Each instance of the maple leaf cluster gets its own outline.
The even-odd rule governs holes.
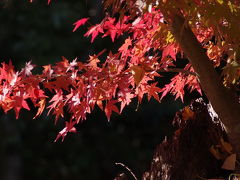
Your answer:
[[[148,97],[148,101],[152,97],[160,102],[159,93],[166,90],[158,87],[155,78],[160,76],[158,70],[166,67],[170,65],[174,66],[172,62],[176,60],[177,46],[173,41],[170,45],[162,42],[153,40],[159,29],[159,21],[164,25],[162,14],[157,10],[145,14],[134,20],[129,16],[125,16],[120,21],[113,17],[107,17],[100,23],[90,28],[84,36],[92,36],[92,41],[101,33],[103,37],[110,36],[113,42],[119,36],[127,33],[129,36],[115,54],[110,52],[104,63],[100,63],[99,56],[104,52],[101,52],[97,55],[90,56],[86,64],[76,60],[70,61],[63,57],[62,61],[52,65],[43,66],[42,74],[34,75],[31,72],[35,66],[28,62],[20,72],[16,72],[11,62],[8,64],[2,63],[0,69],[0,106],[6,114],[9,110],[14,109],[17,119],[21,109],[25,109],[30,110],[27,100],[30,100],[38,110],[35,118],[41,115],[44,109],[46,109],[55,116],[55,124],[60,117],[64,117],[64,108],[71,114],[71,118],[64,129],[60,131],[56,139],[64,138],[68,132],[76,132],[74,125],[86,119],[86,115],[92,111],[97,106],[105,112],[108,120],[111,118],[112,112],[121,113],[126,105],[128,105],[136,96],[140,104],[145,93]],[[74,23],[75,27],[73,31],[75,31],[90,19],[84,18]],[[151,51],[157,51],[159,48],[163,50],[163,55],[161,58],[156,52],[151,56],[145,55]],[[178,87],[183,95],[184,82]],[[46,95],[46,91],[52,92],[53,96],[48,98]]]
[[[231,36],[221,32],[234,31],[228,27],[229,22],[233,28],[237,18],[229,19],[229,13],[238,13],[234,4],[227,4],[219,2],[203,3],[206,1],[194,0],[191,5],[186,1],[180,2],[176,0],[159,2],[154,0],[150,1],[129,0],[121,1],[106,0],[105,7],[112,7],[112,16],[108,15],[98,24],[90,27],[84,36],[88,37],[91,36],[91,43],[98,36],[104,37],[109,36],[113,42],[122,35],[122,38],[127,37],[116,53],[110,52],[103,64],[99,58],[103,52],[90,56],[86,63],[80,62],[76,59],[71,61],[63,57],[62,61],[55,64],[43,66],[42,74],[34,75],[31,72],[34,67],[29,61],[20,72],[15,72],[14,68],[11,62],[8,64],[2,63],[0,69],[0,107],[6,112],[14,108],[17,119],[21,109],[30,109],[26,100],[31,100],[34,106],[38,108],[37,114],[34,118],[42,114],[44,109],[48,109],[48,113],[55,114],[55,124],[60,117],[64,117],[64,108],[71,114],[71,119],[66,123],[66,127],[59,133],[56,139],[64,138],[68,132],[76,132],[74,125],[86,119],[87,114],[91,112],[97,106],[104,111],[109,121],[113,112],[121,113],[126,105],[130,104],[133,98],[137,98],[140,104],[145,94],[149,101],[151,97],[159,101],[169,93],[183,101],[185,89],[196,90],[201,94],[201,88],[199,84],[197,75],[188,63],[180,72],[176,67],[176,55],[183,59],[183,54],[172,34],[168,22],[168,17],[164,18],[162,11],[182,9],[182,14],[191,22],[190,25],[199,41],[207,50],[207,54],[215,66],[219,66],[221,60],[224,54],[228,54],[231,63],[237,61],[237,55],[233,52],[238,52],[234,43],[239,41],[239,34]],[[169,72],[176,72],[170,83],[162,87],[158,87],[156,79],[159,79],[161,72]],[[217,17],[215,23],[210,23],[212,16],[208,14],[210,9],[217,6],[224,10],[225,20],[218,10],[212,9]],[[90,18],[83,18],[74,23],[74,27],[73,32],[77,31],[80,27],[88,22]],[[52,91],[53,97],[47,97],[45,91]],[[240,67],[237,64],[235,71]],[[234,76],[235,80],[239,78],[239,72],[238,77]],[[162,93],[160,98],[158,93]],[[229,79],[229,76],[223,75]]]

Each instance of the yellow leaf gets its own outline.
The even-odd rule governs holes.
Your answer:
[[[135,84],[138,86],[141,81],[143,78],[145,74],[145,71],[141,66],[133,65],[130,69],[134,78]]]
[[[169,31],[168,31],[166,39],[166,42],[169,44],[173,42],[174,42],[174,38],[173,34]]]
[[[240,68],[240,66],[237,61],[234,61],[233,59],[233,61],[227,64],[223,69],[222,75],[224,78],[224,84],[227,86],[231,84],[236,84],[238,81],[240,77],[238,72]]]
[[[235,6],[229,1],[228,0],[228,5],[230,9],[231,12],[234,13],[232,12],[237,12],[236,6]]]
[[[218,0],[216,1],[220,4],[223,4],[223,0]]]

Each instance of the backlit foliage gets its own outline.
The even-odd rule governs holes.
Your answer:
[[[198,77],[189,63],[181,70],[175,67],[177,57],[184,58],[184,54],[175,40],[171,32],[169,25],[171,21],[171,12],[181,13],[194,32],[197,38],[204,48],[213,65],[216,67],[225,66],[222,72],[223,82],[227,87],[237,87],[239,84],[240,42],[240,35],[239,31],[240,23],[240,2],[237,0],[181,0],[105,0],[104,4],[107,12],[105,17],[102,21],[88,29],[84,36],[90,37],[92,42],[98,37],[104,37],[109,36],[114,43],[120,36],[126,39],[115,54],[110,51],[105,61],[102,64],[99,58],[103,52],[96,55],[89,56],[87,63],[79,62],[77,59],[71,60],[64,58],[59,62],[54,65],[48,65],[44,66],[41,74],[33,75],[31,72],[34,67],[29,61],[21,71],[16,72],[11,62],[7,63],[2,63],[0,69],[0,106],[6,114],[11,108],[15,111],[17,119],[22,108],[30,110],[29,106],[26,100],[31,100],[34,106],[38,108],[35,118],[41,114],[45,108],[51,113],[55,115],[55,123],[60,117],[64,117],[64,108],[71,114],[71,119],[66,123],[66,127],[60,132],[57,138],[64,138],[68,132],[76,132],[74,125],[86,119],[86,115],[91,112],[97,106],[104,111],[109,121],[113,112],[121,113],[125,106],[129,104],[133,98],[137,98],[140,104],[145,94],[149,99],[153,98],[160,102],[163,97],[169,93],[183,101],[185,89],[191,91],[196,90],[201,94],[201,88],[198,81]],[[170,82],[163,87],[158,87],[156,78],[160,79],[161,72],[169,72],[177,72]],[[90,19],[86,17],[74,23],[74,32],[83,25],[87,23]],[[51,97],[46,97],[46,91],[51,91],[54,95]]]

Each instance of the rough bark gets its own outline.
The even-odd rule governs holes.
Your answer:
[[[240,107],[238,100],[235,96],[234,93],[224,87],[210,60],[204,51],[203,47],[201,45],[198,41],[191,29],[182,16],[175,14],[172,19],[171,28],[172,28],[172,32],[174,36],[180,45],[181,48],[188,58],[198,76],[202,88],[205,94],[206,94],[214,109],[219,116],[226,128],[230,139],[237,153],[240,153]]]
[[[174,124],[180,128],[176,130],[175,135],[162,142],[156,149],[155,151],[150,170],[143,175],[143,180],[185,180],[219,178],[228,177],[231,172],[221,169],[224,159],[216,159],[210,151],[211,146],[218,147],[222,138],[227,142],[227,135],[219,119],[214,112],[210,105],[205,104],[202,99],[198,99],[191,104],[190,109],[194,112],[194,116],[190,117],[186,120],[183,116],[183,112],[178,112],[174,120]]]

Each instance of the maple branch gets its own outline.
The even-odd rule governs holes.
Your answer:
[[[186,70],[179,68],[164,68],[162,69],[158,69],[157,72],[170,72],[179,73],[183,73],[187,75],[192,75],[198,77],[198,74],[194,72]]]
[[[236,97],[233,92],[225,88],[222,83],[219,76],[215,70],[204,50],[189,26],[181,15],[174,13],[171,19],[172,20],[171,27],[172,33],[180,45],[180,46],[183,51],[187,56],[193,67],[195,71],[199,76],[199,80],[202,87],[213,107],[216,112],[225,126],[228,132],[229,137],[232,143],[235,147],[235,149],[239,154],[240,150],[240,146],[239,142],[240,134],[240,123],[239,118],[240,106]]]

